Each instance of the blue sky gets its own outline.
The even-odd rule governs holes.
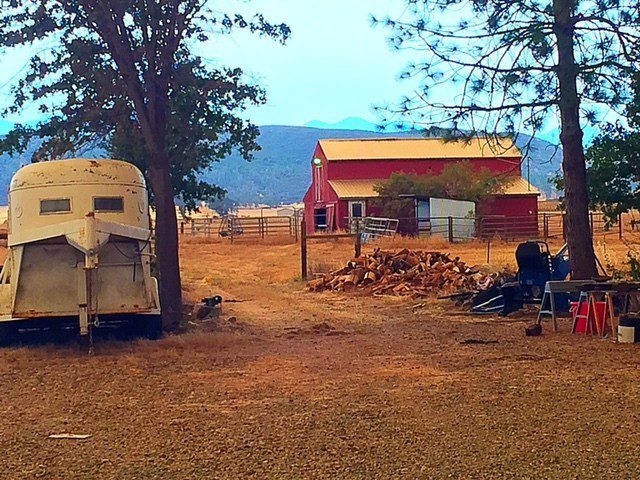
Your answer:
[[[259,124],[278,124],[301,125],[313,120],[320,120],[331,123],[350,117],[359,117],[375,121],[377,116],[370,110],[374,104],[397,101],[402,91],[397,80],[398,75],[409,59],[407,52],[392,52],[387,43],[387,31],[380,27],[373,28],[370,24],[370,14],[379,16],[401,14],[405,5],[402,0],[254,0],[246,5],[245,9],[263,12],[273,21],[285,21],[292,28],[292,37],[286,46],[280,46],[269,40],[256,38],[248,34],[235,35],[217,42],[202,55],[225,64],[240,66],[255,80],[268,90],[269,104],[251,113],[253,120]]]
[[[292,37],[286,46],[242,31],[226,36],[218,36],[199,47],[199,53],[213,65],[243,68],[249,81],[262,85],[267,91],[268,104],[248,111],[247,116],[257,125],[304,125],[315,120],[331,124],[353,117],[364,119],[377,125],[379,118],[372,109],[374,105],[398,104],[403,95],[411,93],[411,84],[398,79],[399,74],[411,60],[416,60],[416,51],[392,51],[387,42],[389,31],[383,27],[371,27],[370,16],[400,18],[406,7],[406,0],[227,0],[223,2],[213,0],[211,5],[224,4],[225,12],[250,14],[260,12],[273,22],[287,22],[292,30]],[[7,103],[10,80],[24,68],[32,50],[24,48],[18,51],[2,52],[3,58],[0,73],[0,105]],[[34,105],[19,117],[0,118],[0,134],[7,130],[11,122],[32,122],[40,116]],[[557,141],[557,121],[551,118],[541,136]],[[439,95],[456,97],[457,86],[440,87]]]
[[[398,85],[397,76],[410,58],[406,52],[392,52],[386,43],[387,31],[382,27],[372,28],[369,19],[371,13],[380,16],[400,14],[405,6],[403,0],[255,0],[249,1],[238,0],[225,2],[229,12],[262,12],[269,20],[288,23],[292,30],[292,37],[286,46],[243,32],[216,39],[202,47],[200,53],[214,64],[243,68],[250,80],[267,88],[268,104],[252,110],[248,113],[252,121],[260,125],[272,124],[303,125],[313,120],[335,123],[348,117],[359,117],[376,123],[377,117],[372,111],[372,105],[398,101],[405,86]],[[0,104],[7,98],[8,88],[5,84],[26,64],[28,51],[23,51],[5,53],[0,71]],[[39,113],[32,108],[23,117],[2,119],[13,121],[34,121]]]

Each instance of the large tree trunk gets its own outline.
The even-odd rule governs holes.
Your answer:
[[[586,166],[583,143],[583,133],[580,126],[580,101],[577,89],[577,80],[578,68],[575,61],[574,42],[575,27],[573,14],[576,0],[553,0],[555,22],[554,29],[558,47],[558,75],[560,95],[559,102],[561,121],[561,133],[560,138],[563,149],[563,168],[565,187],[565,201],[567,212],[566,233],[573,279],[588,279],[598,275],[589,218],[589,202],[586,178]]]
[[[163,326],[164,330],[175,330],[179,325],[182,318],[182,295],[180,275],[178,234],[176,213],[169,169],[169,162],[166,152],[157,152],[152,164],[149,168],[148,174],[153,191],[156,209],[156,249],[159,266],[160,278],[160,299],[162,311]]]
[[[134,104],[139,123],[149,156],[147,173],[153,190],[156,207],[156,247],[160,276],[160,299],[164,329],[175,329],[182,320],[182,297],[179,262],[178,232],[172,184],[170,176],[170,163],[168,154],[165,146],[170,75],[173,62],[184,28],[178,33],[174,32],[169,37],[174,44],[171,48],[165,44],[161,52],[162,58],[157,60],[165,61],[164,70],[158,70],[158,65],[149,66],[142,78],[136,65],[137,60],[127,32],[124,6],[113,7],[112,2],[77,0],[91,22],[91,26],[107,45],[123,82],[123,91]],[[163,27],[157,26],[163,34]]]

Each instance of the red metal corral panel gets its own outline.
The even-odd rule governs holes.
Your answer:
[[[530,215],[537,216],[538,210],[538,195],[519,195],[517,196],[497,196],[483,203],[482,210],[483,214],[491,215],[520,216]]]
[[[480,235],[485,236],[530,237],[535,237],[539,234],[538,217],[538,197],[535,195],[519,195],[517,196],[497,196],[482,203],[478,208],[478,214],[482,218],[479,230]]]

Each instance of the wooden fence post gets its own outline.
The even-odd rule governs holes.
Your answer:
[[[619,240],[622,240],[623,238],[623,219],[622,214],[619,214],[618,219],[618,227],[619,233],[618,231],[619,236]]]
[[[180,224],[180,234],[183,235],[184,235],[185,226],[183,221],[181,221]]]
[[[543,231],[544,239],[547,240],[549,236],[549,227],[548,218],[546,213],[543,213]]]
[[[590,212],[590,228],[592,237],[593,237],[595,233],[594,226],[594,217],[593,212]]]
[[[303,280],[307,280],[307,273],[308,275],[307,266],[307,243],[306,222],[304,217],[301,222],[301,230],[300,234],[301,238],[301,275]]]
[[[487,242],[487,264],[490,264],[491,243],[491,238],[489,235]]]
[[[453,243],[454,241],[453,219],[450,215],[448,218],[448,235],[449,243]]]
[[[360,224],[358,221],[356,224],[356,228],[355,249],[355,258],[359,258],[361,256],[362,250],[361,237],[360,228]]]

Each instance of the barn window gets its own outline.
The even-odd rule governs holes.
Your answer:
[[[99,212],[124,212],[124,206],[123,197],[94,197],[93,202],[94,211]]]
[[[314,222],[316,230],[325,230],[328,228],[327,219],[327,208],[321,208],[315,209],[314,216]]]
[[[46,214],[67,213],[71,211],[71,204],[70,199],[66,198],[59,199],[48,199],[40,200],[40,214]]]

